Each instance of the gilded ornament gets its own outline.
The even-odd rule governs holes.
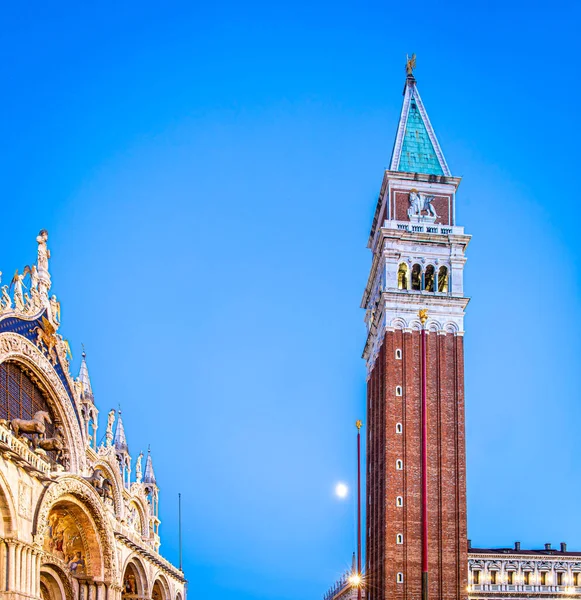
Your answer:
[[[408,76],[413,76],[413,71],[416,67],[416,55],[414,52],[410,58],[407,54],[406,57],[406,72]]]

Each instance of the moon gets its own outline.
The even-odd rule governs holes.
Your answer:
[[[335,493],[339,498],[343,499],[347,497],[348,493],[348,486],[344,483],[341,482],[336,485],[335,489]]]

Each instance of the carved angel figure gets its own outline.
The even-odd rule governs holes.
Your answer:
[[[53,295],[50,299],[49,306],[50,304],[50,311],[52,320],[56,325],[60,325],[60,303],[57,299],[56,295]]]
[[[31,267],[27,265],[24,269],[23,273],[25,276],[28,275],[30,276],[30,290],[38,290],[38,274],[36,264]]]
[[[40,325],[32,329],[31,331],[36,333],[37,337],[36,343],[39,348],[45,349],[48,356],[52,363],[56,365],[57,359],[55,349],[58,339],[55,334],[56,330],[53,325],[46,317],[42,316],[41,323]]]

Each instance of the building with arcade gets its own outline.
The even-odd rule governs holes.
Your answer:
[[[102,443],[98,444],[98,411],[84,352],[78,377],[70,373],[70,344],[58,333],[61,321],[60,304],[51,290],[47,231],[41,231],[37,238],[37,261],[2,285],[0,303],[0,597],[13,600],[35,599],[42,600],[185,600],[185,580],[183,572],[161,556],[158,509],[159,494],[150,454],[137,456],[133,467],[120,412],[109,411]]]

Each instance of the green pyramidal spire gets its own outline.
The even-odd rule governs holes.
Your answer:
[[[418,91],[414,75],[408,72],[404,93],[404,99],[397,134],[390,165],[390,170],[394,171],[451,176],[450,172]]]

